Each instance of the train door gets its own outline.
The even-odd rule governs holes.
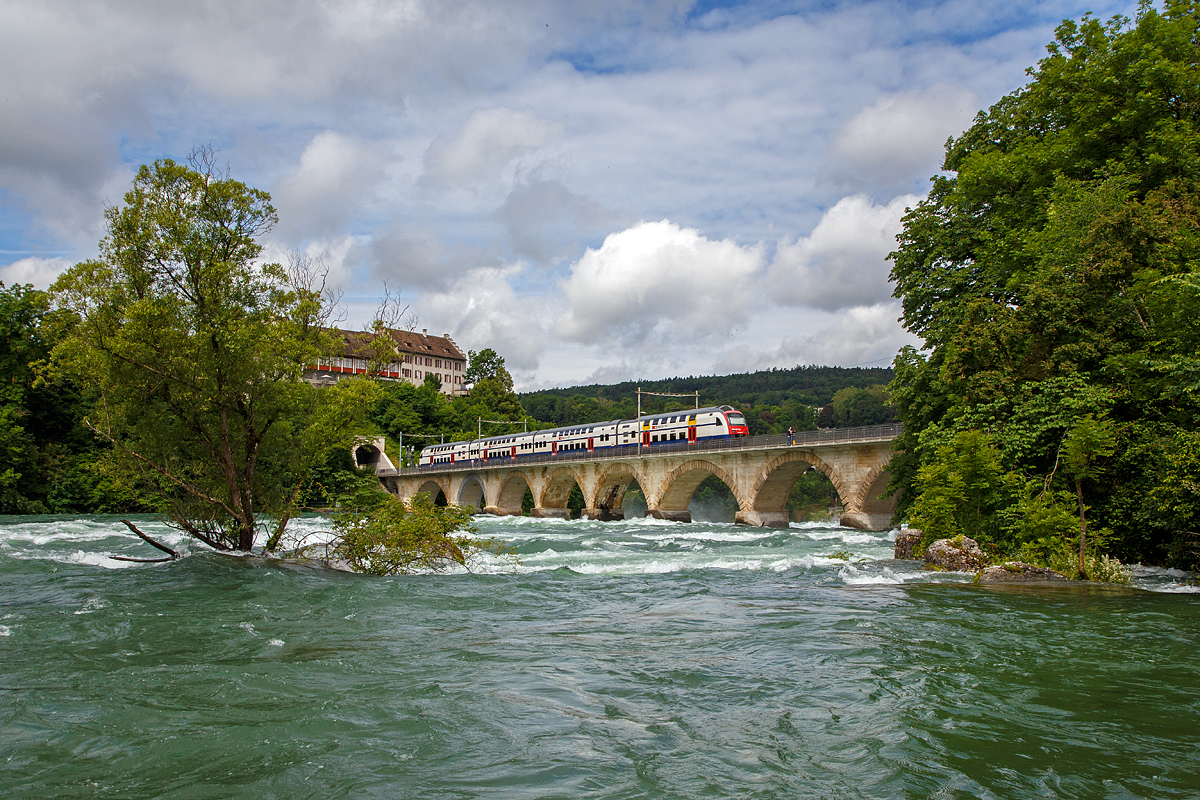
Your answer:
[[[590,452],[594,451],[594,437],[589,437],[587,440],[587,450]]]
[[[512,446],[510,450],[510,456],[515,459],[516,457],[516,446]]]
[[[553,456],[557,455],[558,449],[558,443],[556,439],[551,442],[551,455]]]
[[[452,466],[455,462],[455,453],[451,452],[450,456],[450,460],[449,462]]]
[[[696,423],[697,415],[693,414],[688,417],[687,439],[689,443],[695,443],[697,440],[697,425]]]

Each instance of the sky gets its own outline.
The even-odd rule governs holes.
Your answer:
[[[901,327],[887,260],[906,209],[920,201],[941,164],[944,142],[967,127],[976,113],[1024,83],[1062,19],[1132,13],[1137,4],[1067,0],[656,2],[356,0],[208,0],[192,3],[55,0],[0,0],[0,281],[46,287],[69,265],[97,254],[106,206],[120,203],[138,166],[163,157],[183,161],[196,146],[210,145],[233,177],[271,193],[280,222],[262,241],[269,261],[297,251],[323,262],[342,294],[342,327],[361,329],[373,318],[385,288],[406,303],[418,329],[452,336],[464,351],[491,347],[504,357],[519,390],[798,366],[885,366],[903,344],[921,344]]]

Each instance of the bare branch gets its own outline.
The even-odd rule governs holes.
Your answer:
[[[125,523],[125,527],[133,531],[133,533],[138,535],[138,539],[147,542],[161,550],[163,553],[167,553],[173,559],[179,559],[179,554],[161,543],[151,539],[140,531],[136,525],[126,519],[121,520]]]

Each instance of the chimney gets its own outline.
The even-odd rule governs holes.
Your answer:
[[[423,329],[423,335],[427,336],[428,331],[427,329]]]

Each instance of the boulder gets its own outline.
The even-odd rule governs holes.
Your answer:
[[[911,560],[916,559],[915,552],[920,543],[923,533],[920,529],[908,529],[899,532],[896,538],[894,548],[894,558],[902,560]]]
[[[987,566],[988,559],[975,540],[961,535],[951,539],[938,539],[926,549],[924,558],[926,566],[952,571],[976,572]]]
[[[1063,582],[1071,580],[1054,570],[1021,562],[1007,562],[1001,565],[988,567],[982,570],[976,580],[980,583],[1026,583]]]

